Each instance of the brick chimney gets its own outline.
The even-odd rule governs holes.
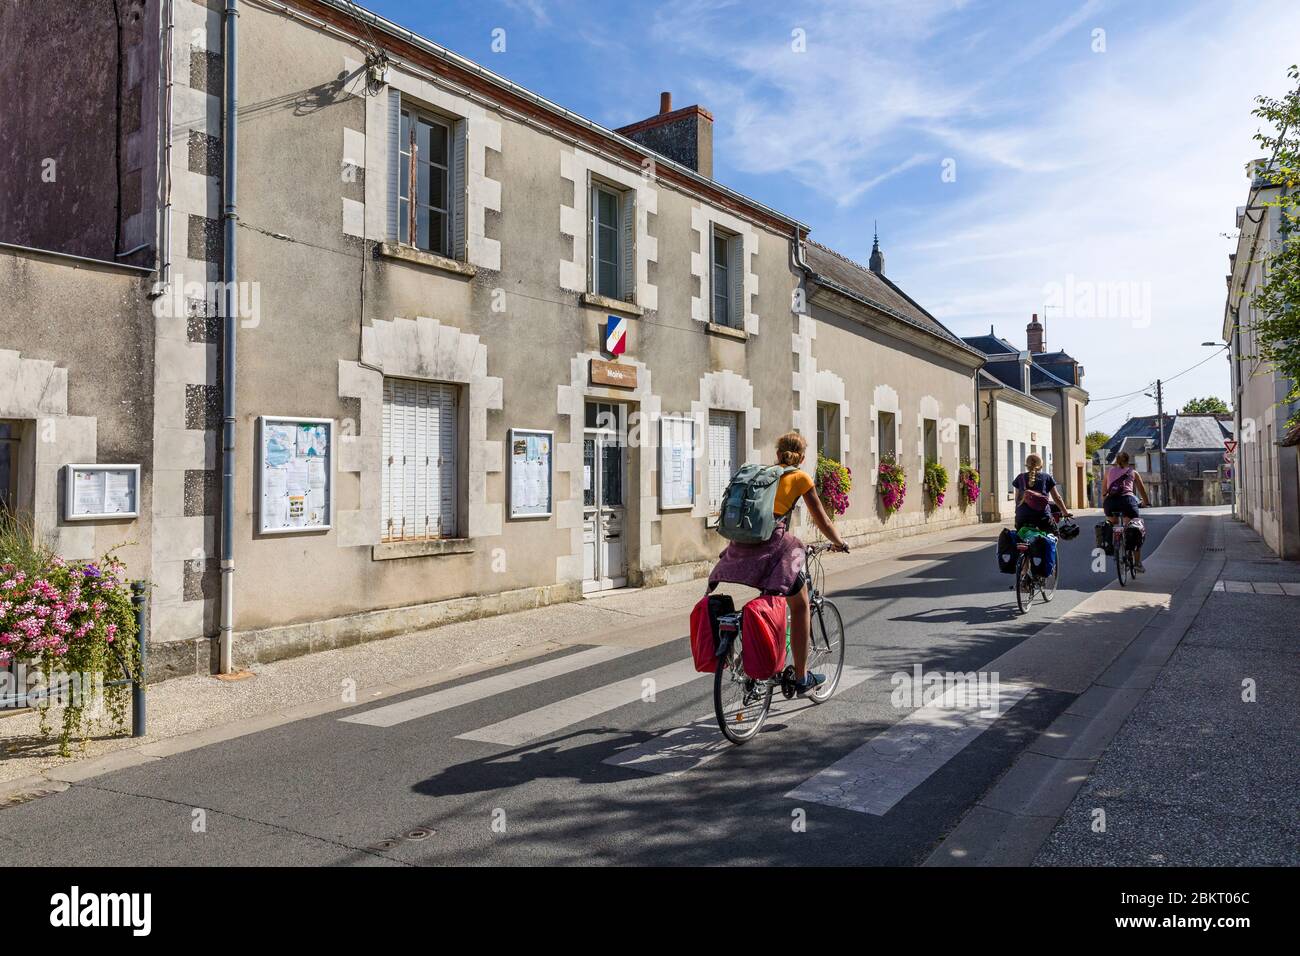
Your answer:
[[[701,106],[695,104],[673,111],[671,92],[665,91],[661,93],[659,113],[651,117],[614,131],[711,179],[713,175],[713,115]]]
[[[1043,325],[1039,322],[1036,312],[1027,327],[1027,338],[1028,352],[1036,354],[1045,352],[1045,346],[1044,329]]]

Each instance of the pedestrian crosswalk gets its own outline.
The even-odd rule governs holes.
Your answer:
[[[461,684],[454,684],[446,688],[360,713],[343,717],[341,721],[380,727],[389,727],[478,700],[611,661],[635,652],[635,648],[611,647],[595,647],[583,651],[504,672],[493,676]]]
[[[623,680],[617,681],[467,733],[460,734],[458,738],[511,746],[518,746],[549,735],[565,728],[628,704],[645,699],[647,694],[656,698],[658,693],[706,676],[695,670],[693,660],[688,659]]]
[[[886,813],[988,728],[997,718],[1027,694],[1030,688],[1022,684],[1001,684],[994,711],[987,702],[968,696],[964,687],[950,687],[941,697],[918,709],[785,795],[792,799],[815,802],[844,809],[879,815]]]
[[[618,753],[605,759],[603,763],[656,774],[678,775],[694,769],[733,747],[720,733],[715,713],[711,711],[685,726],[673,729],[645,743]],[[845,665],[836,693],[841,694],[876,675],[878,672]],[[792,707],[781,709],[782,721],[787,721],[819,705],[807,700],[801,700]]]
[[[613,722],[630,731],[651,729],[655,736],[606,756],[601,763],[644,774],[677,777],[690,773],[736,749],[721,736],[711,707],[691,722],[661,730],[652,725],[666,713],[660,698],[677,688],[688,688],[706,706],[711,703],[712,675],[697,672],[690,658],[675,661],[574,694],[567,692],[552,701],[458,734],[457,739],[514,749],[545,741],[570,728],[637,703],[648,705],[634,718],[621,714]],[[1003,683],[993,712],[986,700],[968,700],[958,687],[909,713],[785,794],[788,799],[883,816],[952,759],[1030,692],[1030,685]],[[386,729],[457,707],[603,665],[637,653],[655,653],[638,648],[594,647],[341,717],[344,722]],[[823,706],[805,700],[785,701],[777,694],[769,724],[779,717],[782,726],[821,707],[830,708],[838,725],[846,722],[845,707],[862,712],[867,701],[852,693],[880,672],[846,664],[835,696]],[[667,713],[679,713],[683,700],[677,695]],[[889,694],[889,686],[881,683],[876,692]]]

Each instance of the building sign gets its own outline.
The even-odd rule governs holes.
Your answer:
[[[625,353],[626,345],[626,338],[628,327],[628,318],[622,317],[608,316],[606,327],[606,338],[605,349],[607,353],[617,356]]]
[[[136,464],[67,464],[64,469],[65,481],[64,519],[69,521],[134,518],[139,516],[139,496],[140,466]]]
[[[637,387],[637,370],[635,366],[592,358],[590,366],[590,380],[592,385],[603,385],[630,389]]]
[[[552,464],[553,432],[523,429],[509,429],[510,465],[509,485],[510,491],[509,510],[510,518],[546,518],[552,515]]]
[[[271,416],[260,416],[258,420],[258,459],[259,491],[258,532],[265,534],[328,530],[331,526],[333,461],[332,456],[333,420]]]
[[[695,498],[695,421],[686,417],[661,417],[660,422],[660,506],[662,510],[683,509],[693,507]]]

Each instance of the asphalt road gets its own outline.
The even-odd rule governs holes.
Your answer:
[[[851,683],[823,706],[777,698],[764,732],[741,748],[723,744],[711,717],[712,676],[689,672],[686,638],[642,650],[583,647],[212,745],[74,784],[68,790],[0,811],[0,862],[11,865],[250,864],[389,865],[580,863],[659,864],[910,864],[919,863],[1012,761],[1073,699],[1069,694],[1031,689],[995,718],[968,712],[914,713],[913,701],[893,701],[895,672],[975,672],[1114,580],[1112,564],[1104,574],[1090,570],[1091,520],[1081,538],[1062,545],[1062,578],[1055,601],[1018,616],[1008,576],[998,574],[990,547],[957,554],[912,554],[913,569],[859,587],[828,585],[846,623]],[[1147,519],[1150,555],[1179,517],[1152,512]]]

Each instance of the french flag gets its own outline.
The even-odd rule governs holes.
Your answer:
[[[620,355],[625,353],[628,322],[627,317],[617,318],[609,315],[606,327],[606,351],[612,355]]]

